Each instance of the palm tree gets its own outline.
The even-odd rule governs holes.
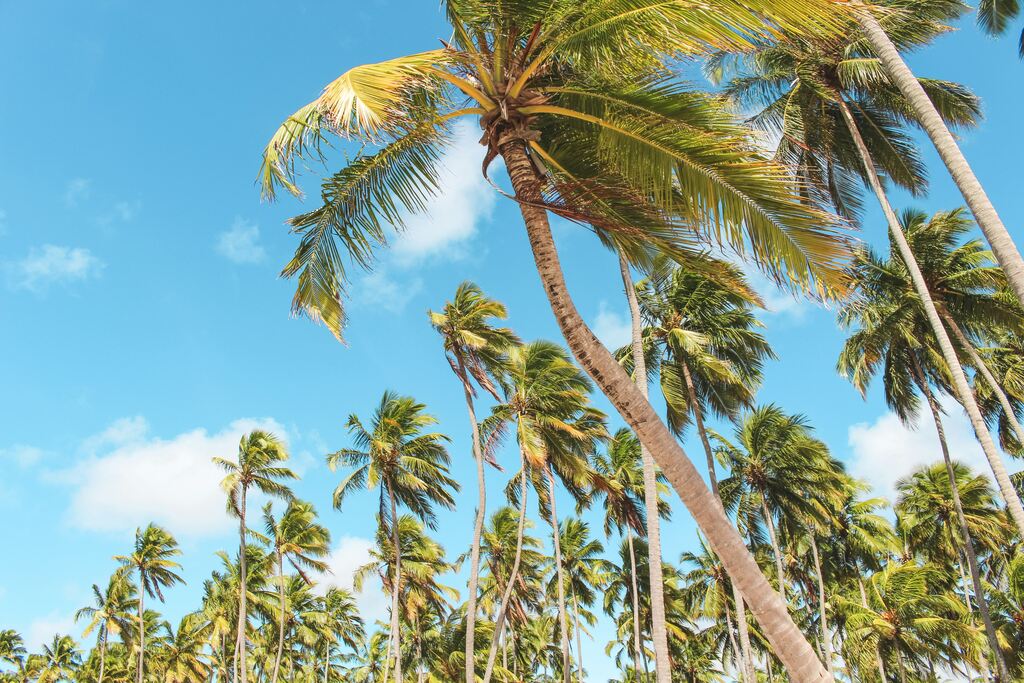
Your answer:
[[[364,625],[353,595],[345,589],[330,587],[323,596],[321,605],[323,610],[322,625],[325,644],[325,660],[324,683],[329,683],[332,657],[332,645],[340,642],[351,650],[358,650],[364,639]]]
[[[378,150],[361,156],[323,183],[324,206],[291,220],[302,241],[283,274],[299,277],[293,308],[323,322],[338,336],[346,322],[341,297],[347,272],[343,252],[365,267],[385,237],[385,223],[401,225],[402,212],[419,210],[437,186],[440,143],[452,133],[448,122],[460,116],[480,117],[487,149],[484,168],[498,155],[503,156],[551,308],[574,355],[639,436],[691,510],[765,623],[784,661],[799,680],[818,680],[826,675],[816,657],[677,442],[630,379],[584,323],[569,296],[550,232],[548,210],[592,225],[638,262],[652,247],[677,254],[691,246],[703,229],[753,255],[774,272],[785,271],[788,282],[831,289],[839,282],[847,245],[831,218],[800,203],[783,168],[760,158],[756,146],[718,99],[687,91],[668,69],[675,56],[717,49],[747,49],[764,37],[766,28],[810,32],[835,29],[837,8],[824,0],[737,3],[718,0],[694,13],[688,5],[650,0],[590,4],[559,0],[541,5],[483,0],[449,0],[444,4],[455,31],[446,48],[354,68],[328,86],[323,96],[299,110],[283,124],[266,148],[261,175],[267,197],[282,185],[295,193],[294,156],[317,151],[330,133],[371,143]],[[669,681],[668,661],[662,661],[659,681]]]
[[[208,656],[205,651],[207,626],[200,613],[190,613],[183,616],[176,630],[168,624],[164,624],[166,633],[167,643],[161,650],[159,656],[160,664],[163,669],[163,683],[190,683],[194,681],[209,680],[211,669],[208,663]]]
[[[354,468],[336,488],[333,497],[335,508],[340,509],[345,497],[357,489],[378,488],[379,529],[390,528],[394,559],[391,613],[391,645],[388,650],[395,653],[395,683],[402,683],[402,671],[399,614],[402,575],[398,509],[399,505],[406,507],[433,529],[436,523],[434,504],[451,509],[454,505],[453,492],[459,489],[458,483],[448,476],[449,455],[446,449],[448,437],[440,433],[423,431],[438,421],[425,412],[427,407],[411,398],[385,392],[367,428],[355,414],[350,415],[347,424],[356,447],[343,449],[327,456],[327,461],[332,470],[340,466]],[[385,680],[390,662],[390,652],[385,664]]]
[[[101,590],[98,585],[93,584],[92,589],[94,600],[92,605],[81,608],[75,614],[75,621],[85,618],[90,620],[82,635],[87,638],[94,629],[97,633],[97,642],[99,650],[99,670],[97,683],[103,683],[108,642],[111,635],[116,636],[120,634],[130,619],[130,606],[136,597],[134,588],[121,573],[116,573],[110,577],[106,591]]]
[[[907,681],[907,667],[921,677],[927,675],[931,662],[944,657],[951,663],[958,660],[976,663],[978,650],[978,633],[964,618],[964,607],[941,588],[941,573],[936,568],[894,563],[872,576],[869,582],[867,606],[839,597],[840,606],[849,613],[846,621],[849,641],[857,657],[856,665],[865,670],[877,664],[883,682],[890,680],[889,674],[895,666],[901,683]]]
[[[942,411],[932,390],[932,383],[944,388],[950,370],[929,347],[929,330],[921,316],[920,301],[915,292],[907,287],[905,266],[893,254],[886,261],[867,250],[861,250],[851,270],[859,293],[840,311],[840,321],[845,327],[855,324],[860,327],[848,339],[840,355],[838,366],[841,374],[850,379],[863,396],[873,376],[881,370],[884,378],[886,402],[902,421],[909,422],[914,418],[919,402],[917,391],[923,394],[933,418],[949,481],[957,482],[942,420]],[[990,618],[974,550],[974,540],[962,511],[959,490],[954,486],[951,492],[965,552],[979,609],[990,644],[996,652],[996,665],[1001,666],[994,630]],[[906,213],[904,218],[908,224],[908,233],[912,239],[928,226],[914,219],[914,214]],[[1011,485],[1009,496],[1019,504],[1020,500]],[[1011,511],[1010,499],[1005,498]],[[983,434],[988,437],[987,426]]]
[[[70,681],[75,680],[75,675],[81,664],[81,656],[77,649],[76,643],[70,636],[62,635],[54,635],[50,644],[44,645],[36,675],[36,683],[56,683],[60,681]]]
[[[501,397],[491,378],[500,374],[505,352],[520,341],[510,329],[495,326],[495,322],[507,318],[507,313],[503,304],[487,297],[474,283],[464,282],[457,289],[452,301],[446,303],[442,313],[429,312],[431,323],[442,336],[446,357],[455,375],[461,382],[470,422],[473,454],[476,464],[479,503],[476,512],[470,555],[470,570],[467,604],[467,625],[465,649],[465,683],[475,683],[475,642],[479,573],[480,539],[486,513],[486,491],[483,454],[474,403],[475,390],[473,380],[500,402]]]
[[[276,558],[279,587],[280,610],[278,641],[271,682],[277,683],[285,637],[284,628],[286,605],[284,567],[285,559],[307,585],[312,584],[311,578],[306,574],[306,570],[327,571],[327,564],[320,559],[329,554],[330,546],[330,532],[318,522],[315,508],[309,503],[292,499],[279,519],[273,518],[270,502],[264,509],[265,535]]]
[[[19,667],[23,664],[27,653],[23,640],[19,633],[12,629],[0,630],[0,661],[14,666]]]
[[[181,555],[177,542],[171,534],[157,525],[151,524],[144,529],[136,529],[134,548],[130,555],[113,557],[122,564],[122,571],[126,574],[136,573],[138,581],[137,598],[138,659],[136,675],[136,683],[142,683],[144,675],[146,623],[145,619],[144,602],[146,594],[163,602],[163,589],[185,581],[174,571],[182,566],[172,558]]]
[[[240,683],[247,683],[248,676],[246,631],[248,621],[247,598],[247,569],[246,536],[248,532],[246,522],[248,492],[251,488],[266,495],[287,499],[292,497],[291,491],[281,480],[296,480],[296,475],[289,469],[280,465],[289,458],[284,443],[274,435],[262,430],[254,430],[239,441],[237,462],[215,456],[212,461],[227,472],[220,485],[228,496],[228,511],[239,519],[239,537],[240,585],[236,639],[236,667]]]
[[[563,670],[562,675],[566,683],[570,674],[568,619],[564,590],[565,584],[562,570],[555,483],[556,475],[577,499],[582,498],[593,477],[588,461],[598,442],[605,437],[604,415],[589,405],[590,381],[572,362],[563,348],[550,342],[536,341],[514,348],[508,353],[506,401],[495,406],[484,428],[496,439],[513,425],[520,451],[521,466],[518,494],[525,503],[527,481],[537,490],[541,514],[547,517],[552,527],[555,570],[558,577],[556,588]],[[491,646],[490,660],[496,651],[497,639]],[[497,632],[500,637],[504,623],[499,623]],[[521,505],[520,514],[525,516],[525,506]],[[504,618],[499,611],[499,622]]]
[[[1024,555],[1018,555],[1009,562],[1006,571],[1006,590],[995,595],[993,599],[993,614],[1001,637],[1000,641],[1005,644],[1004,657],[1013,675],[1019,678],[1024,672]]]
[[[862,6],[855,15],[866,40],[884,68],[886,77],[898,88],[909,105],[913,117],[924,128],[973,214],[1019,302],[1024,306],[1024,260],[962,152],[936,105],[901,57],[899,50],[914,47],[914,44],[894,43],[887,31],[888,25],[908,15],[913,19],[920,19],[919,3],[906,3],[880,20]],[[981,13],[982,17],[993,17],[992,13]],[[946,3],[946,7],[960,4]],[[1000,22],[989,22],[995,27]]]

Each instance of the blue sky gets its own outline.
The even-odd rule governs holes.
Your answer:
[[[57,630],[81,635],[69,618],[113,568],[112,555],[128,550],[133,529],[154,519],[180,537],[188,587],[171,590],[166,612],[174,617],[195,606],[202,579],[215,567],[214,550],[235,546],[210,456],[233,456],[240,432],[260,424],[284,434],[303,477],[297,493],[315,502],[335,537],[335,581],[344,584],[373,534],[372,498],[355,496],[341,512],[330,510],[330,493],[340,477],[323,466],[323,454],[348,444],[343,422],[349,413],[368,414],[386,388],[412,395],[426,403],[453,440],[453,473],[466,484],[473,482],[462,398],[425,316],[467,278],[509,305],[512,324],[523,338],[559,338],[532,265],[517,209],[478,178],[482,150],[467,126],[448,157],[449,189],[382,257],[374,273],[355,276],[347,347],[321,329],[287,315],[293,285],[276,277],[295,245],[282,220],[301,209],[296,200],[262,205],[254,182],[261,149],[278,122],[348,66],[433,47],[447,34],[436,2],[324,2],[170,3],[159,7],[119,0],[84,3],[0,3],[0,179],[0,487],[5,559],[0,565],[0,628],[19,628],[35,645]],[[762,315],[780,360],[770,365],[760,398],[806,414],[837,455],[884,493],[914,464],[938,458],[928,422],[920,432],[907,431],[887,412],[876,391],[864,402],[833,370],[842,337],[830,312],[765,288],[773,310]],[[1022,238],[1019,160],[1024,154],[1019,126],[1024,90],[1013,40],[988,40],[969,23],[911,60],[918,73],[966,82],[983,98],[987,119],[962,144],[1009,229]],[[610,345],[623,341],[626,311],[614,262],[587,231],[559,224],[556,233],[572,291],[582,312]],[[468,547],[475,494],[464,490],[456,512],[442,514],[439,537],[453,557]],[[912,204],[930,211],[959,206],[960,198],[929,148],[932,194]],[[692,524],[681,507],[663,537],[670,561],[695,541]],[[612,671],[602,652],[609,630],[604,623],[584,646],[594,681]],[[961,458],[981,463],[965,421],[951,408],[954,449]],[[878,245],[884,232],[873,206],[861,238]],[[360,599],[370,616],[382,614],[383,600],[371,591]],[[490,473],[492,510],[508,474]],[[317,196],[316,171],[304,183],[314,201]]]

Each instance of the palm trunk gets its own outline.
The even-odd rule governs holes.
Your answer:
[[[702,408],[696,394],[696,389],[688,365],[685,360],[679,359],[686,385],[690,407],[705,453],[709,479],[712,492],[721,503],[721,495],[719,489],[713,452],[703,419]],[[743,678],[749,683],[756,683],[756,678],[754,673],[745,608],[742,595],[734,581],[730,583],[737,610],[737,628],[739,632],[740,642],[741,669],[743,673]]]
[[[963,548],[970,572],[975,601],[983,622],[984,628],[995,658],[997,670],[1001,681],[1011,681],[999,647],[995,629],[992,622],[988,603],[982,584],[972,537],[963,510],[953,464],[951,459],[938,404],[933,395],[919,363],[915,357],[914,368],[918,384],[925,396],[933,417],[950,483],[952,499],[963,542]]]
[[[516,549],[507,584],[504,590],[495,620],[495,625],[483,679],[483,683],[490,683],[495,663],[498,646],[501,641],[507,619],[507,614],[514,590],[521,561],[527,512],[527,481],[526,461],[521,448],[520,453],[520,506],[517,533]]]
[[[979,227],[984,234],[1019,301],[1024,305],[1024,260],[953,136],[918,80],[903,60],[895,46],[869,10],[856,11],[858,23],[884,67],[888,76],[909,102],[919,122],[927,133],[972,212]]]
[[[395,555],[395,574],[392,582],[393,586],[391,623],[393,634],[394,653],[395,657],[394,674],[395,683],[402,683],[401,641],[399,611],[400,607],[401,573],[401,556],[399,526],[399,521],[397,511],[397,504],[393,490],[389,485],[388,490],[390,501],[392,524],[392,539]]]
[[[97,683],[103,683],[105,668],[105,662],[107,639],[107,631],[105,627],[101,631],[100,652],[100,668]]]
[[[1020,533],[1024,536],[1024,509],[992,440],[988,427],[979,409],[955,351],[940,318],[917,262],[882,186],[876,168],[850,109],[840,93],[836,93],[837,102],[863,162],[871,186],[881,205],[889,226],[892,239],[896,244],[913,282],[914,287],[952,377],[954,390],[957,398],[968,414],[976,436],[986,456],[1007,507]]]
[[[779,594],[784,597],[786,593],[786,581],[781,548],[779,544],[773,519],[762,493],[761,498],[761,510],[768,532],[771,545],[778,578]]]
[[[954,319],[945,311],[941,311],[940,315],[957,340],[962,349],[967,353],[972,363],[985,380],[996,397],[1019,443],[1024,447],[1024,429],[1018,420],[1006,394],[992,373],[990,369],[978,353],[972,342],[968,339]]]
[[[877,649],[878,661],[878,667],[882,682],[883,683],[888,683],[888,678],[881,647],[880,644]]]
[[[557,590],[556,594],[560,629],[560,642],[563,670],[563,683],[571,683],[571,662],[569,648],[568,623],[565,594],[564,573],[560,544],[560,531],[558,522],[555,498],[555,480],[549,464],[544,467],[548,485],[550,514],[549,518],[553,533],[553,540],[554,558],[556,569]]]
[[[236,638],[236,655],[235,668],[237,672],[236,679],[242,683],[247,683],[247,647],[246,636],[247,614],[247,568],[246,545],[246,509],[247,487],[240,484],[239,529],[240,538],[239,563],[240,588],[239,593],[239,608]]]
[[[655,655],[655,670],[657,683],[671,683],[671,667],[668,644],[668,634],[664,596],[659,507],[656,466],[650,451],[638,433],[641,443],[641,452],[649,558],[649,581],[652,625],[651,634]],[[634,363],[634,381],[643,401],[647,403],[648,391],[646,365],[643,349],[639,306],[634,285],[624,256],[620,251],[619,256],[620,270],[630,311],[632,356]],[[550,235],[546,216],[541,212],[543,223],[541,231]],[[557,265],[557,255],[552,241],[551,252]],[[527,207],[523,205],[525,219],[529,222],[525,211]],[[576,312],[569,300],[569,309]],[[567,291],[564,298],[569,299]]]
[[[834,676],[833,661],[833,652],[831,636],[828,628],[826,608],[825,584],[817,544],[813,533],[810,533],[810,540],[818,587],[819,614],[825,662],[830,674]]]
[[[578,679],[579,683],[584,683],[584,664],[582,654],[581,634],[579,610],[578,599],[574,589],[572,595],[576,652],[578,664]]]
[[[638,388],[582,320],[567,290],[545,210],[538,205],[542,202],[540,183],[522,140],[514,137],[501,143],[501,152],[520,206],[537,269],[556,320],[574,356],[645,445],[694,518],[698,526],[749,603],[768,640],[786,667],[794,683],[808,683],[832,680],[802,633],[788,613],[786,604],[769,584],[738,533],[688,457]],[[660,587],[661,576],[652,565],[652,587]],[[658,673],[667,680],[670,673],[667,667]],[[660,625],[655,622],[653,631],[664,630],[664,620]],[[657,521],[656,503],[650,521]],[[647,496],[657,495],[652,486]]]
[[[330,666],[331,656],[331,645],[329,639],[326,643],[326,647],[324,669],[324,674],[323,683],[329,683]]]
[[[281,552],[277,551],[277,556],[279,587],[280,613],[277,650],[274,665],[272,677],[272,683],[277,683],[278,679],[280,665],[283,653],[285,633],[286,598],[285,593],[283,569],[283,560]]]
[[[137,673],[137,683],[142,683],[143,679],[144,665],[145,639],[144,602],[146,582],[145,577],[145,572],[140,568],[140,580],[138,604],[139,642],[139,649]]]
[[[641,663],[640,660],[642,644],[641,645],[640,624],[640,613],[638,597],[637,573],[636,558],[633,540],[632,530],[627,527],[627,540],[630,558],[631,576],[631,602],[633,614],[633,660],[634,670],[639,677]]]
[[[473,397],[473,390],[461,355],[456,355],[458,372],[462,384],[471,428],[471,441],[477,472],[478,496],[478,505],[475,518],[470,557],[471,561],[468,589],[465,649],[465,683],[475,683],[475,627],[476,623],[481,539],[483,526],[485,520],[486,498],[485,469]]]

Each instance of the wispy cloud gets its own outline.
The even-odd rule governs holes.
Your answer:
[[[231,227],[219,235],[216,247],[218,252],[232,262],[240,264],[253,264],[262,262],[266,256],[265,250],[260,243],[260,231],[258,226],[241,218],[236,218]]]
[[[605,301],[601,301],[598,313],[594,319],[593,332],[598,338],[609,350],[613,351],[629,343],[632,336],[631,322],[628,315],[612,310]]]
[[[370,561],[370,552],[374,545],[370,539],[344,535],[335,545],[326,561],[329,571],[319,575],[314,590],[322,594],[327,589],[333,587],[341,588],[354,592],[361,616],[368,624],[386,615],[388,602],[382,588],[381,582],[375,575],[371,575],[364,583],[361,591],[354,591],[353,581],[354,575],[359,568]]]
[[[402,313],[406,307],[423,289],[423,280],[416,276],[397,276],[387,263],[380,263],[374,271],[368,273],[357,282],[352,293],[353,303],[364,308],[376,308],[391,313]]]
[[[6,468],[6,463],[12,463],[20,468],[24,469],[32,466],[39,462],[44,455],[44,451],[34,446],[22,445],[18,444],[8,448],[0,449],[0,464]]]
[[[30,250],[29,254],[21,260],[7,264],[6,269],[12,285],[16,288],[40,291],[54,284],[69,284],[89,280],[99,276],[105,264],[87,248],[47,244]]]
[[[98,217],[96,221],[100,226],[107,227],[117,223],[129,223],[135,220],[141,211],[142,207],[142,202],[138,200],[133,201],[117,201],[105,212]]]
[[[7,221],[8,215],[6,211],[0,208],[0,237],[7,235],[8,228]]]
[[[91,195],[91,180],[79,177],[71,180],[68,183],[63,197],[65,205],[72,208],[76,207],[83,201],[88,199]]]

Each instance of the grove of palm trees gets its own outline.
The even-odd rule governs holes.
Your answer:
[[[230,522],[216,549],[155,513],[102,559],[108,571],[79,577],[89,595],[66,626],[40,643],[8,623],[0,585],[0,682],[161,683],[675,683],[1020,681],[1024,679],[1024,273],[1017,226],[1003,220],[970,161],[971,137],[984,122],[1017,113],[989,110],[967,83],[911,70],[917,53],[959,32],[1011,33],[1018,2],[924,0],[441,0],[445,34],[416,37],[428,50],[316,67],[315,74],[342,74],[269,133],[252,193],[289,212],[287,238],[294,253],[279,273],[292,294],[290,329],[312,330],[340,366],[362,321],[357,297],[368,273],[382,272],[408,224],[426,219],[440,231],[454,217],[427,213],[434,199],[465,180],[445,167],[466,130],[479,139],[470,174],[509,209],[499,228],[525,244],[500,255],[517,288],[539,283],[547,308],[516,307],[449,264],[458,286],[421,293],[430,310],[402,310],[376,299],[397,329],[403,357],[374,356],[371,377],[414,358],[416,370],[343,386],[300,365],[316,346],[277,347],[294,367],[292,400],[316,402],[335,423],[302,452],[272,426],[247,424],[236,448],[203,459],[219,476],[218,502]],[[879,402],[901,428],[935,447],[880,466],[903,472],[888,492],[844,456],[849,446],[815,423],[834,419],[827,394],[778,400],[779,367],[794,376],[814,365],[774,343],[770,291],[813,307],[829,320],[832,336],[813,341],[841,391]],[[585,314],[580,283],[600,280],[615,291],[624,329],[611,340]],[[337,576],[336,543],[358,526],[373,536],[349,576]],[[237,326],[221,363],[265,332],[255,323]],[[1008,88],[1021,86],[1016,44],[1005,50]],[[288,87],[264,86],[282,113],[296,109]],[[253,396],[275,391],[255,366],[244,379]],[[448,397],[456,412],[423,399],[417,378]],[[928,191],[940,178],[961,195],[941,206]],[[580,260],[572,251],[595,239],[608,258]],[[536,339],[532,316],[555,322],[558,334]],[[233,282],[211,296],[254,297]],[[34,562],[11,544],[5,564]],[[215,568],[197,581],[189,563]],[[58,590],[39,581],[20,592]]]

